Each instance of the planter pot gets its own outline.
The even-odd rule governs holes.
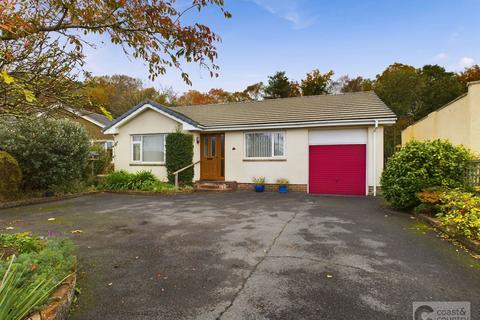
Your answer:
[[[286,185],[282,185],[278,186],[278,192],[281,193],[287,193],[288,191],[288,186]]]
[[[263,185],[255,185],[255,191],[258,192],[264,192],[265,188],[265,186]]]

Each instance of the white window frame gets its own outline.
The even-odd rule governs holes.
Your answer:
[[[115,145],[115,141],[113,140],[91,140],[91,144],[93,145],[98,144],[96,145],[100,145],[105,149],[103,150],[108,150],[108,143],[111,142],[112,144],[112,149],[113,149]]]
[[[286,152],[287,154],[286,144],[287,136],[286,131],[282,130],[278,131],[254,131],[244,132],[244,159],[249,160],[261,160],[282,159],[286,159]],[[272,156],[268,157],[248,157],[247,154],[247,135],[252,134],[260,134],[258,133],[266,134],[270,134],[271,136],[271,152]],[[283,155],[279,156],[275,156],[275,150],[274,135],[279,133],[283,134]]]
[[[165,133],[155,133],[151,134],[131,134],[130,153],[131,157],[130,158],[131,163],[136,164],[165,164],[166,154],[166,146],[165,148],[166,142],[166,138],[167,134]],[[155,135],[163,135],[164,137],[164,147],[163,151],[164,155],[164,161],[143,161],[143,137],[146,136],[152,136]],[[140,146],[140,160],[134,160],[134,152],[133,148],[135,144],[139,144]],[[134,137],[141,137],[140,141],[133,141]]]

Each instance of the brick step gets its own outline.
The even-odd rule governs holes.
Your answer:
[[[237,189],[237,184],[236,182],[214,181],[196,181],[194,185],[194,189],[197,191],[233,191]]]

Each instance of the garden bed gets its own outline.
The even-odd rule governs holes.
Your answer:
[[[480,255],[480,196],[478,190],[470,188],[469,192],[462,189],[445,189],[431,188],[417,194],[422,203],[414,209],[418,218],[426,222],[447,235],[451,238],[455,239],[469,249]]]
[[[17,234],[0,234],[0,275],[2,283],[0,287],[0,301],[2,301],[2,308],[0,308],[0,319],[41,319],[62,320],[66,318],[73,297],[76,280],[75,270],[76,266],[76,260],[73,254],[73,244],[70,240],[62,238],[43,238],[30,236],[27,232]]]
[[[170,183],[161,181],[148,171],[142,171],[135,173],[131,173],[124,171],[118,171],[107,174],[103,178],[103,182],[101,183],[101,187],[104,191],[109,192],[137,194],[150,194],[154,195],[161,194],[170,194],[192,192],[193,188],[190,186],[184,186],[177,188]]]
[[[439,230],[445,234],[449,237],[458,241],[468,249],[475,253],[480,255],[480,241],[473,240],[452,232],[445,227],[436,219],[432,217],[428,216],[424,214],[416,214],[418,219],[429,224],[433,227]]]

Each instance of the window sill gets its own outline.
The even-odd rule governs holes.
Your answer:
[[[285,158],[244,158],[243,161],[250,162],[256,162],[261,161],[263,162],[268,161],[266,162],[273,161],[287,161],[287,159]]]
[[[134,162],[132,163],[133,162],[129,163],[129,166],[165,166],[165,163],[156,163],[140,162]]]

